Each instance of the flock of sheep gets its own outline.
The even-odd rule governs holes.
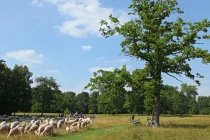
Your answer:
[[[20,135],[22,136],[23,134],[30,133],[34,133],[38,135],[39,136],[48,136],[53,134],[53,129],[60,129],[64,127],[67,132],[70,133],[75,132],[77,128],[78,129],[87,127],[88,124],[92,124],[93,123],[91,118],[87,118],[83,119],[84,118],[78,118],[74,119],[57,117],[51,118],[43,117],[39,118],[33,117],[12,117],[12,120],[10,116],[0,116],[0,121],[2,121],[0,124],[0,133],[8,133],[7,138],[10,138],[11,136]]]

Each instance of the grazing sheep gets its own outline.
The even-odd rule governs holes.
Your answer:
[[[87,127],[87,121],[82,121],[81,126],[81,128]]]
[[[64,124],[64,120],[59,120],[57,124],[57,129],[60,129],[62,124]]]
[[[33,125],[35,125],[39,126],[40,124],[40,120],[36,120],[38,121],[33,122]]]
[[[18,123],[20,122],[16,121],[12,123],[11,124],[10,129],[12,129],[16,127],[16,126],[20,124]]]
[[[4,121],[0,123],[0,127],[6,124],[6,121]]]
[[[32,125],[28,131],[28,133],[31,132],[36,131],[38,129],[38,125]]]
[[[24,132],[24,127],[18,127],[18,131],[21,135],[21,137]]]
[[[32,124],[36,121],[35,120],[31,120],[31,124],[34,125]]]
[[[14,127],[16,128],[11,129],[7,137],[7,138],[11,138],[10,137],[18,134],[19,133],[18,128],[19,127]]]
[[[50,125],[46,126],[44,130],[40,135],[41,136],[46,136],[48,134],[49,135],[53,133],[53,125]]]
[[[69,133],[75,132],[75,131],[74,127],[70,126],[70,128],[68,127],[66,127],[66,131]]]
[[[76,121],[74,120],[70,120],[66,122],[66,125],[70,125],[74,123]]]
[[[30,128],[32,125],[33,124],[30,124],[26,126],[25,129],[24,133],[27,133]]]
[[[45,128],[48,124],[43,124],[41,125],[40,125],[38,129],[35,133],[38,135],[39,135],[43,132]]]
[[[10,128],[11,127],[7,124],[3,125],[0,127],[0,132],[3,132],[1,133],[5,132],[9,132]]]
[[[73,127],[77,126],[77,122],[74,122],[74,124],[73,122],[71,126]]]
[[[77,122],[77,128],[80,129],[81,127],[81,121]]]

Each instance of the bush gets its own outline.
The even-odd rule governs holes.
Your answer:
[[[66,108],[64,112],[65,114],[69,114],[69,112],[70,112],[68,108]]]
[[[200,110],[200,114],[207,115],[209,115],[210,113],[210,108],[203,108]]]
[[[32,105],[31,110],[33,112],[41,112],[42,108],[41,104],[37,102],[36,103]]]

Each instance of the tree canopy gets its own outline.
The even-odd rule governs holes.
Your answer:
[[[198,40],[203,40],[210,39],[210,35],[208,34],[208,30],[210,26],[210,22],[207,18],[199,22],[188,22],[183,19],[179,17],[174,21],[169,20],[170,17],[175,14],[179,15],[185,13],[178,6],[178,2],[175,0],[132,0],[132,4],[129,6],[130,12],[128,14],[132,17],[131,20],[123,24],[121,24],[119,20],[111,15],[109,18],[112,24],[113,25],[108,24],[108,21],[102,20],[100,25],[102,26],[100,30],[103,36],[108,37],[112,36],[115,34],[117,34],[124,37],[124,39],[121,43],[122,51],[124,54],[138,59],[146,62],[145,67],[149,72],[149,76],[152,80],[154,88],[154,108],[153,115],[155,122],[155,126],[158,127],[159,126],[160,104],[160,96],[161,88],[162,74],[166,74],[174,78],[178,79],[176,75],[180,76],[184,75],[189,78],[193,80],[198,84],[200,84],[199,79],[203,77],[200,73],[192,73],[192,69],[189,62],[194,59],[201,59],[203,64],[206,64],[210,62],[210,55],[208,50],[199,49]]]

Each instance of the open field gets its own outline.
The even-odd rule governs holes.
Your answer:
[[[200,139],[205,140],[210,140],[210,116],[200,116],[196,115],[190,116],[161,116],[160,118],[161,124],[161,128],[149,128],[145,126],[146,122],[146,116],[136,116],[135,119],[141,118],[142,126],[133,127],[130,121],[128,121],[129,115],[120,115],[116,116],[108,115],[99,115],[99,118],[95,120],[93,124],[89,128],[85,130],[81,130],[72,134],[68,134],[64,129],[58,130],[54,130],[55,134],[51,137],[45,138],[41,138],[48,140],[52,139],[55,140],[83,140],[87,139],[94,140],[139,140],[143,139],[148,140],[177,140],[175,139],[183,140],[181,139],[190,140],[196,140]],[[34,134],[27,134],[22,136],[18,136],[10,139],[14,140],[33,140],[42,139]],[[6,135],[0,134],[0,139],[3,140],[6,138]],[[55,114],[50,114],[53,115]]]

